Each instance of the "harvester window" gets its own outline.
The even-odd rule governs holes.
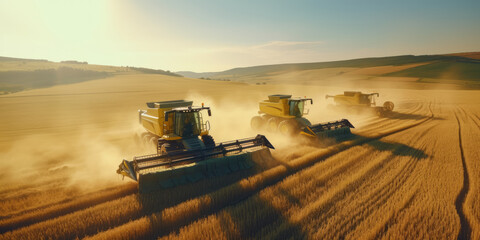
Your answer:
[[[195,136],[200,134],[200,129],[199,113],[197,112],[177,112],[176,115],[176,133],[177,135],[186,137],[191,136]]]
[[[202,123],[201,119],[200,112],[196,112],[193,114],[195,129],[196,129],[196,133],[194,134],[199,135],[201,133],[202,127]]]
[[[291,101],[293,100],[289,101],[290,113],[291,116],[302,117],[304,109],[304,101]]]

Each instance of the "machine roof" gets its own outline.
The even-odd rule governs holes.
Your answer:
[[[292,95],[276,94],[272,95],[270,95],[268,96],[269,100],[269,101],[273,102],[277,102],[281,99],[291,98]]]
[[[150,108],[170,108],[187,107],[191,107],[193,103],[193,101],[177,100],[173,100],[171,101],[167,101],[151,102],[147,102],[147,106]]]

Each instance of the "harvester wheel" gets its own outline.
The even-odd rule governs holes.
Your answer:
[[[213,149],[215,146],[215,142],[212,136],[208,135],[203,135],[202,138],[202,140],[204,144],[207,149]]]
[[[255,131],[262,130],[266,122],[263,117],[257,116],[256,116],[251,119],[251,128]]]
[[[383,108],[386,112],[389,112],[393,110],[394,106],[393,102],[389,101],[386,101],[385,103],[384,101]]]
[[[272,132],[276,132],[278,129],[278,122],[279,120],[277,118],[273,117],[271,118],[267,121],[267,131]]]
[[[278,125],[278,129],[280,133],[286,136],[290,136],[294,134],[296,132],[297,128],[296,124],[294,122],[287,120],[285,120],[279,123],[281,124]]]

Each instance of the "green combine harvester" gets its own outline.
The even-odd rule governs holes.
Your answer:
[[[211,111],[209,107],[194,107],[192,101],[177,100],[175,101],[149,102],[147,110],[139,110],[139,122],[147,130],[142,135],[143,140],[156,144],[157,154],[134,157],[132,161],[123,160],[118,169],[117,173],[139,182],[139,193],[149,192],[157,189],[168,188],[199,181],[205,178],[224,175],[253,167],[252,153],[261,149],[268,148],[275,149],[264,135],[216,144],[209,132],[210,125],[208,121],[204,122],[201,111],[206,110],[211,117]]]

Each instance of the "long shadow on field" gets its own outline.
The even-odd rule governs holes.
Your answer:
[[[409,113],[393,112],[384,115],[383,118],[393,119],[408,120],[418,120],[426,118],[431,116],[426,115]],[[435,117],[433,119],[438,120],[442,120],[444,119],[439,117]]]
[[[423,150],[419,149],[400,143],[382,140],[378,138],[372,138],[354,134],[348,139],[353,139],[353,140],[361,142],[362,144],[366,144],[380,151],[389,151],[393,154],[397,156],[409,156],[413,158],[422,159],[429,157]]]
[[[413,120],[417,120],[422,119],[429,116],[422,115],[420,114],[406,113],[396,112],[392,112],[384,115],[383,118],[396,119]]]
[[[380,151],[388,151],[392,152],[392,154],[399,156],[409,156],[413,158],[420,159],[424,159],[428,157],[428,156],[423,150],[417,149],[401,143],[390,142],[379,140],[374,140],[376,141],[371,141],[367,143],[370,146],[375,148]]]
[[[147,193],[137,194],[138,202],[141,204],[142,212],[138,214],[142,216],[151,214],[173,206],[190,199],[203,195],[208,194],[216,190],[234,183],[255,173],[256,169],[247,169],[249,170],[239,171],[226,176],[215,177],[196,182],[165,189],[159,189],[155,191]]]
[[[162,211],[162,210],[176,205],[191,199],[204,195],[208,195],[220,189],[235,183],[243,179],[280,165],[286,166],[286,164],[270,156],[251,160],[254,162],[254,167],[249,169],[233,172],[226,175],[213,177],[196,182],[165,189],[160,189],[150,193],[137,194],[137,198],[142,208],[142,212],[139,212],[139,217]]]
[[[359,143],[353,145],[360,145],[367,144],[372,147],[380,151],[389,151],[398,156],[408,156],[413,157],[419,159],[423,159],[429,157],[423,150],[419,149],[400,143],[382,140],[379,138],[375,138],[354,134],[353,133],[347,136],[341,136],[336,138],[332,138],[325,140],[320,140],[313,143],[320,147],[326,147],[334,145],[343,141],[353,141]],[[329,156],[324,157],[328,158]]]

